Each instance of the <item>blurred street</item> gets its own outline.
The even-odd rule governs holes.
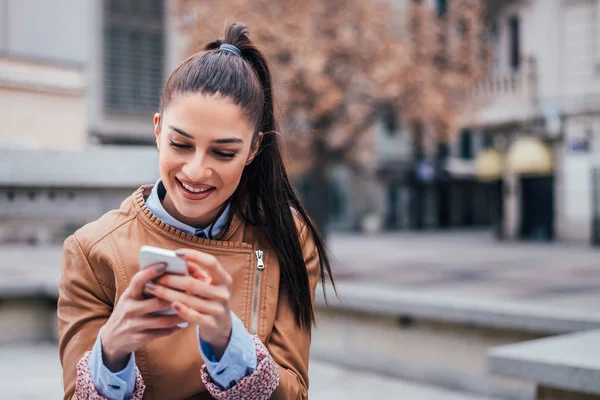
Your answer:
[[[310,367],[310,400],[339,400],[366,399],[375,396],[379,400],[396,399],[400,396],[412,400],[484,400],[484,398],[457,393],[423,385],[419,385],[342,368],[314,361]],[[0,399],[16,400],[62,399],[62,378],[57,347],[53,344],[24,345],[17,346],[0,346],[0,375],[3,381]]]
[[[600,271],[596,268],[599,250],[562,243],[543,244],[494,241],[489,232],[482,230],[425,234],[412,232],[390,233],[370,236],[350,234],[333,234],[329,239],[329,247],[334,256],[334,269],[338,283],[376,294],[391,289],[397,293],[417,293],[431,299],[442,298],[458,299],[474,305],[484,302],[501,305],[507,303],[541,305],[574,314],[584,311],[595,312],[600,298]],[[328,337],[326,331],[316,333],[315,359],[311,365],[311,399],[361,399],[376,394],[378,399],[394,398],[399,393],[406,393],[409,399],[482,399],[491,397],[468,397],[476,394],[454,393],[451,389],[419,384],[402,379],[402,366],[395,378],[378,375],[375,369],[369,373],[328,363],[327,357],[332,357],[320,347]],[[0,289],[5,295],[42,294],[52,297],[56,296],[60,269],[61,247],[27,247],[13,246],[0,247]],[[1,398],[43,398],[43,394],[60,392],[60,371],[55,344],[31,347],[24,344],[17,347],[0,346],[1,374],[12,385],[9,392],[4,392]],[[413,351],[401,346],[394,351],[407,355]],[[377,363],[381,353],[373,353],[369,363]],[[471,358],[473,365],[482,365],[483,359]],[[26,376],[30,381],[21,380],[20,376]],[[34,371],[30,374],[24,374],[19,371]],[[431,347],[434,339],[429,337]]]
[[[268,213],[272,205],[302,204],[313,223],[325,232],[338,298],[329,284],[317,289],[313,306],[316,324],[311,334],[310,399],[315,400],[359,399],[458,400],[600,400],[600,0],[318,0],[269,2],[253,0],[53,0],[0,0],[0,99],[3,121],[0,131],[0,400],[62,398],[57,302],[64,238],[118,206],[139,187],[175,177],[183,198],[165,182],[157,197],[143,199],[170,245],[196,246],[182,237],[183,222],[196,236],[226,205],[237,213],[256,208],[266,217],[253,215],[248,225],[294,225]],[[279,254],[298,254],[288,244],[281,249],[271,233],[253,242],[254,230],[247,229],[243,240],[266,250],[263,273],[259,258],[233,277],[246,289],[233,295],[245,322],[270,339],[271,305],[299,291],[276,292],[301,285],[271,261]],[[140,212],[117,227],[90,233],[91,243],[80,247],[99,265],[93,272],[111,301],[111,272],[138,270],[137,249],[121,247],[160,235],[153,227],[127,229]],[[60,313],[78,309],[90,294],[72,296],[78,307],[61,306]],[[101,238],[114,239],[112,251],[95,248]],[[214,244],[223,254],[231,249],[228,242]]]
[[[594,312],[600,302],[600,271],[597,267],[600,254],[599,249],[558,242],[550,244],[542,244],[519,242],[497,242],[488,231],[458,231],[443,233],[419,233],[411,232],[382,234],[371,236],[351,234],[333,234],[329,239],[329,247],[334,257],[333,261],[336,280],[388,286],[406,289],[415,289],[424,294],[431,293],[492,300],[517,300],[568,309],[587,309]],[[42,290],[49,294],[56,293],[60,272],[61,246],[34,247],[11,245],[0,246],[0,288],[5,293],[28,293]]]
[[[386,234],[371,236],[345,235],[332,235],[329,246],[335,258],[337,282],[349,281],[417,290],[424,295],[428,293],[493,300],[516,300],[531,303],[542,303],[547,306],[571,309],[585,309],[595,311],[600,301],[600,270],[598,266],[600,249],[557,242],[553,243],[501,242],[494,239],[488,231],[477,231],[465,231],[417,233],[413,232]]]

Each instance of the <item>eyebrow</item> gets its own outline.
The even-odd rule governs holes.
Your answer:
[[[217,139],[212,142],[215,143],[220,144],[239,143],[243,143],[243,140],[239,138],[225,138],[223,139]]]
[[[213,143],[220,144],[241,143],[244,141],[240,138],[235,138],[231,137],[233,138],[228,138],[218,139],[214,140]],[[170,128],[181,135],[190,139],[194,139],[195,138],[191,135],[182,130],[171,125],[169,125],[169,129]]]
[[[194,139],[193,136],[192,136],[184,131],[171,125],[169,125],[169,128],[173,130],[181,135],[190,139]]]

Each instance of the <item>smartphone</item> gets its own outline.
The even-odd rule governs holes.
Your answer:
[[[176,256],[174,251],[146,245],[141,247],[139,256],[140,264],[140,269],[144,269],[149,267],[154,264],[161,263],[166,263],[167,267],[165,273],[170,273],[183,275],[187,275],[187,262]],[[153,313],[159,315],[171,315],[175,314],[175,311],[171,309],[167,309]]]
[[[187,275],[187,263],[182,259],[178,257],[173,250],[169,250],[152,246],[144,245],[140,250],[140,269],[144,269],[154,264],[161,263],[167,263],[167,269],[165,273],[171,273],[183,275]]]

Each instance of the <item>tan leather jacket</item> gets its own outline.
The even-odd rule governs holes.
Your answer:
[[[232,309],[243,322],[249,332],[257,334],[266,346],[280,370],[280,384],[271,398],[278,399],[307,399],[310,332],[298,329],[284,292],[280,290],[280,272],[276,255],[254,229],[235,215],[229,230],[221,233],[217,240],[202,239],[170,227],[156,218],[144,204],[152,186],[143,186],[121,205],[120,209],[112,211],[80,229],[65,241],[58,305],[59,347],[64,379],[65,399],[74,399],[77,364],[86,351],[91,350],[100,328],[105,324],[118,300],[139,268],[138,255],[142,245],[151,245],[169,249],[190,248],[213,254],[233,277]],[[211,399],[200,378],[200,369],[203,363],[198,347],[195,327],[190,326],[168,337],[150,343],[135,353],[136,364],[140,370],[146,387],[143,399]],[[312,301],[319,276],[319,261],[314,243],[305,225],[297,221],[304,256],[309,275]],[[257,250],[263,250],[264,269],[258,269]]]

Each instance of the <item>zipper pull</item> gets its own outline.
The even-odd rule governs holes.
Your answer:
[[[264,252],[261,250],[256,250],[255,252],[257,260],[257,269],[259,270],[263,270],[265,267],[263,260],[263,256]]]

